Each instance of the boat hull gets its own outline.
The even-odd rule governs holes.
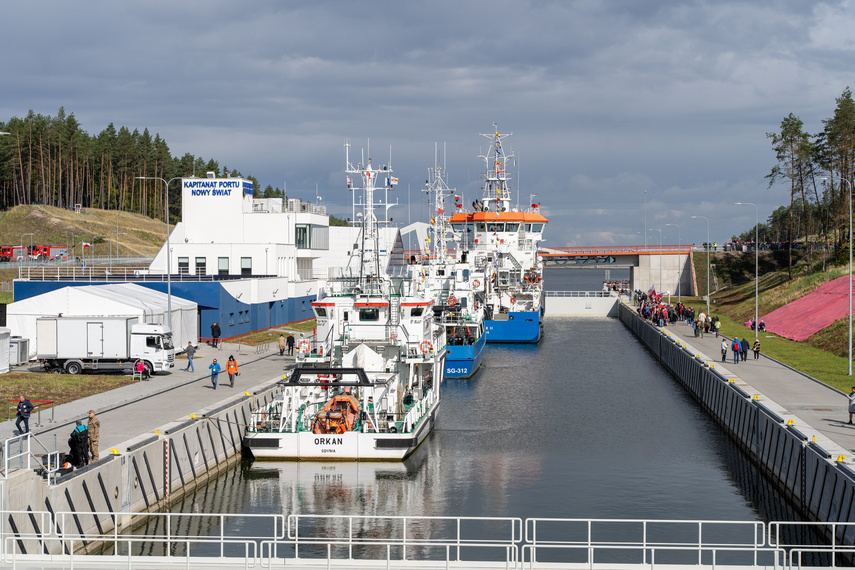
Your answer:
[[[486,338],[487,343],[538,343],[541,336],[541,313],[539,309],[535,311],[517,312],[510,312],[507,320],[485,320]]]
[[[249,432],[244,440],[244,445],[256,459],[327,461],[377,461],[402,460],[411,454],[429,434],[434,426],[439,402],[422,419],[414,431],[407,433],[375,433],[347,432],[340,434],[315,434],[310,432],[288,433],[275,433]]]
[[[484,349],[486,342],[486,335],[482,334],[473,345],[447,346],[447,350],[445,364],[445,378],[456,379],[463,379],[471,377],[479,368],[482,362]]]

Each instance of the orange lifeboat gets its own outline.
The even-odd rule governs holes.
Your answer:
[[[347,394],[340,394],[335,396],[321,408],[314,420],[312,426],[312,432],[316,434],[340,434],[354,429],[359,413],[360,408],[359,403],[354,396]]]

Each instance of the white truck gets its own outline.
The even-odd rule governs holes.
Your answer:
[[[171,332],[165,325],[139,323],[137,317],[61,316],[38,318],[36,329],[37,357],[44,365],[46,370],[53,373],[79,374],[85,370],[132,370],[137,361],[141,362],[149,375],[155,372],[171,369],[174,365],[175,352]]]

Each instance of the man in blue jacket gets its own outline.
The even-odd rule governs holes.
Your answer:
[[[20,434],[29,433],[29,427],[28,422],[30,415],[34,408],[33,404],[23,395],[22,395],[16,409],[17,413],[16,427],[17,427]],[[24,425],[24,430],[21,429],[21,424],[22,420]]]
[[[217,361],[217,359],[213,359],[213,361],[209,368],[211,371],[211,379],[214,391],[216,390],[218,381],[218,375],[221,370],[221,368]]]

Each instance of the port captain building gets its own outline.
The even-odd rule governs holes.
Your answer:
[[[206,178],[181,178],[182,216],[170,235],[169,249],[165,243],[147,269],[120,275],[118,271],[108,272],[105,268],[87,267],[85,272],[69,272],[67,268],[54,274],[47,272],[36,277],[32,274],[16,281],[14,287],[15,300],[19,301],[63,287],[122,282],[131,282],[163,292],[167,290],[167,265],[171,270],[172,294],[194,302],[198,305],[199,338],[210,337],[210,326],[215,321],[220,323],[223,339],[313,317],[311,305],[326,275],[326,267],[317,267],[320,258],[329,258],[329,222],[324,207],[294,199],[255,199],[252,181],[241,178],[217,178],[210,172]]]

